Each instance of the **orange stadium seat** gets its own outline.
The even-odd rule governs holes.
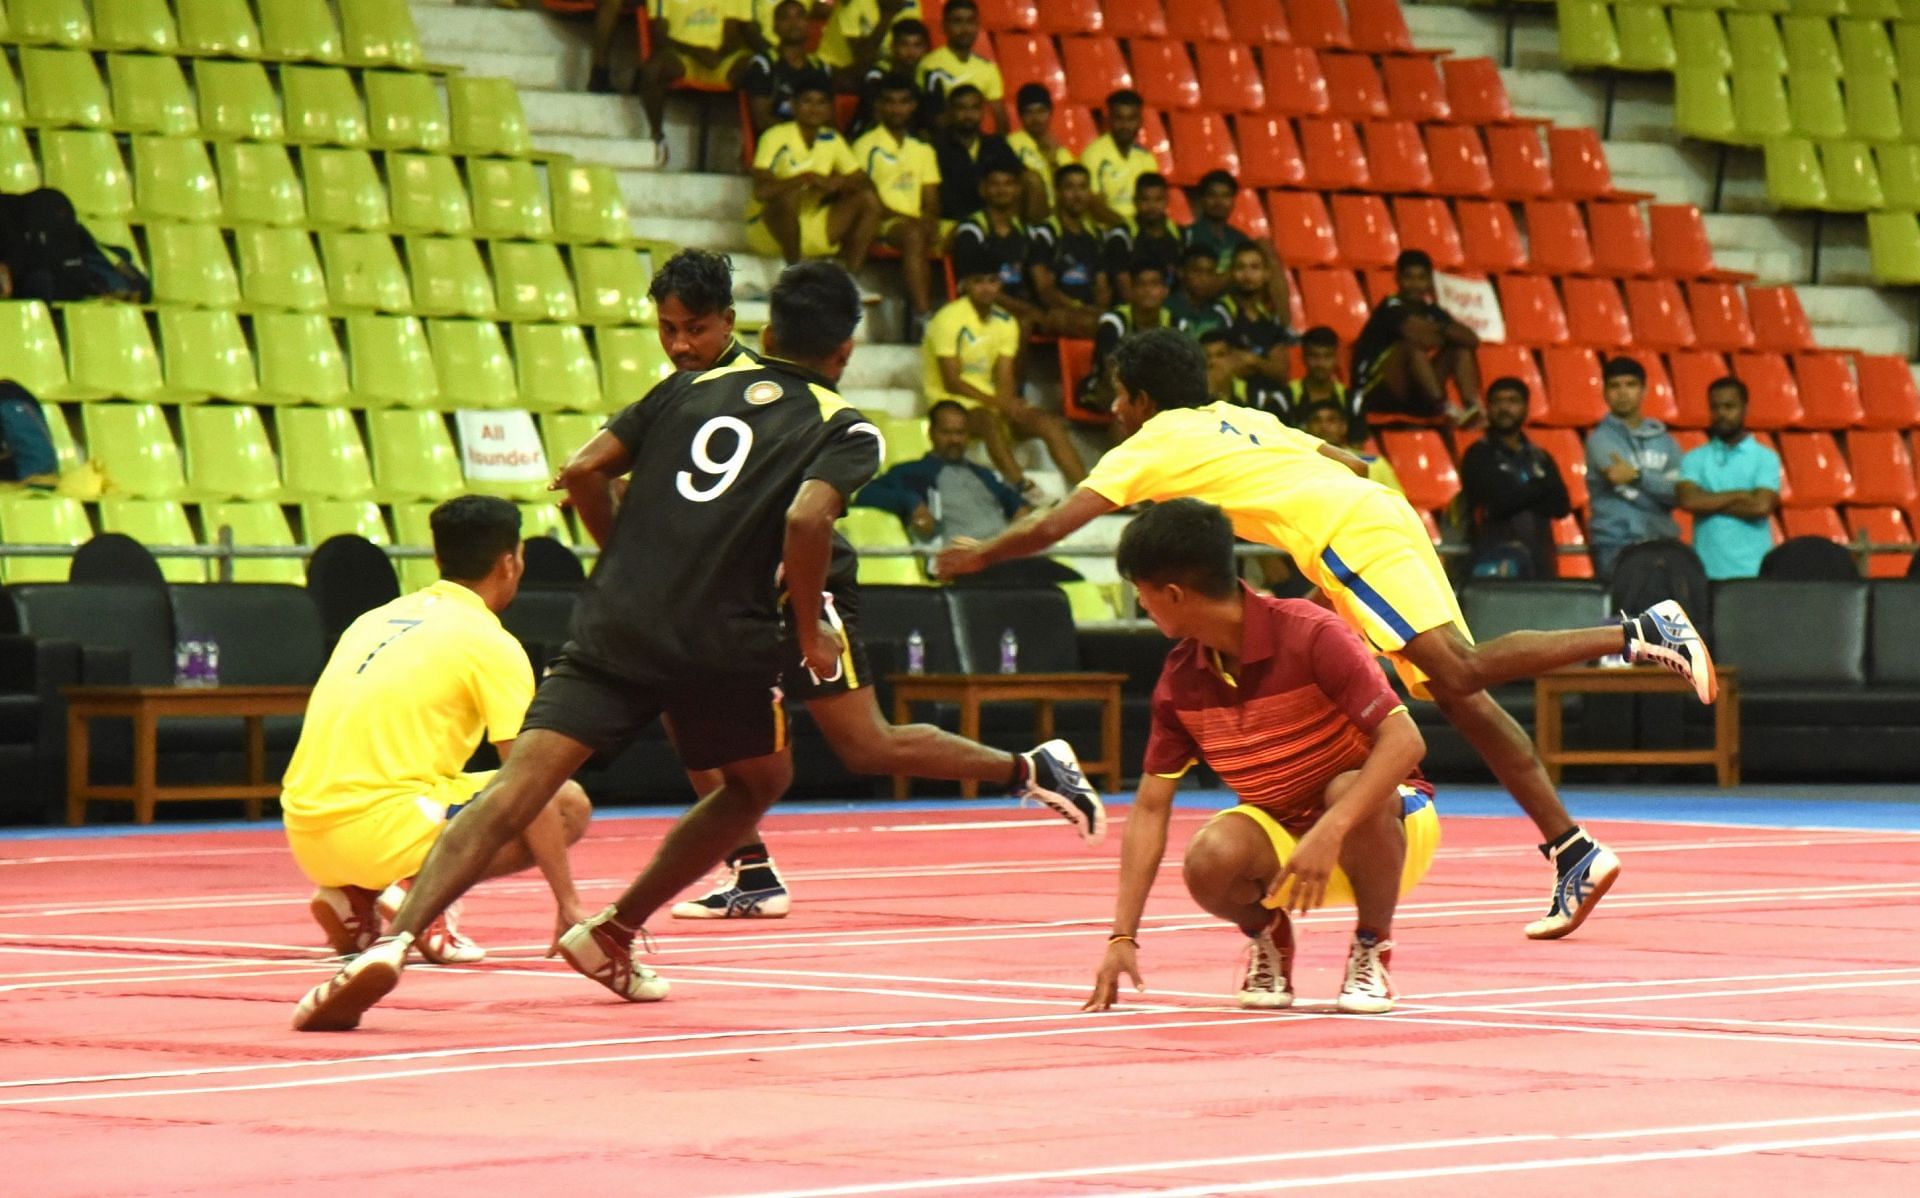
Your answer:
[[[1832,506],[1854,500],[1855,488],[1851,470],[1832,435],[1825,432],[1786,432],[1779,437],[1779,448],[1784,472],[1792,487],[1792,506]]]
[[[1913,456],[1903,438],[1894,430],[1862,430],[1848,434],[1847,451],[1855,483],[1854,502],[1867,505],[1888,505],[1910,508],[1920,501],[1920,480],[1916,479]]]
[[[1753,429],[1774,430],[1797,427],[1804,417],[1799,388],[1784,356],[1770,353],[1741,353],[1734,356],[1734,374],[1747,384],[1750,393],[1746,423]]]
[[[1533,419],[1544,425],[1583,429],[1592,427],[1608,414],[1603,391],[1600,356],[1589,349],[1569,346],[1549,346],[1542,351],[1546,379],[1545,398],[1533,406]]]
[[[1543,393],[1548,389],[1533,351],[1529,348],[1513,344],[1484,342],[1476,349],[1476,357],[1484,386],[1495,379],[1508,376],[1519,378],[1529,389],[1532,395],[1529,421],[1539,421],[1543,405]],[[1463,440],[1456,440],[1456,447],[1463,456],[1467,445]]]
[[[1585,205],[1587,223],[1594,254],[1594,268],[1598,273],[1620,277],[1647,277],[1656,273],[1648,230],[1637,203],[1616,201],[1592,201]]]
[[[1525,267],[1525,251],[1509,206],[1501,201],[1463,200],[1459,202],[1456,214],[1460,230],[1466,266],[1474,270],[1492,274],[1517,272]]]
[[[1359,54],[1327,53],[1321,55],[1321,70],[1326,82],[1329,102],[1329,115],[1356,121],[1385,118],[1389,113],[1383,82],[1371,57]]]
[[[1845,510],[1846,524],[1850,534],[1876,544],[1910,544],[1915,540],[1907,519],[1899,509],[1892,507],[1850,507]],[[1911,550],[1896,550],[1869,554],[1867,575],[1871,578],[1905,578],[1913,554]]]
[[[1325,266],[1337,261],[1339,253],[1327,207],[1321,195],[1311,191],[1275,191],[1268,195],[1268,208],[1276,247],[1281,260],[1289,266]]]
[[[1832,506],[1813,507],[1785,506],[1786,501],[1783,494],[1783,507],[1780,513],[1780,520],[1787,537],[1809,536],[1844,543],[1850,538],[1839,514]]]
[[[1347,0],[1347,16],[1352,44],[1358,49],[1371,54],[1386,55],[1403,55],[1425,53],[1415,46],[1398,0]]]
[[[1241,181],[1244,187],[1262,189],[1302,186],[1305,178],[1305,167],[1291,121],[1283,115],[1245,115],[1235,119],[1235,124],[1243,150]]]
[[[1536,275],[1503,275],[1498,279],[1497,286],[1509,341],[1516,344],[1535,346],[1563,344],[1569,340],[1567,316],[1549,278]]]
[[[1490,126],[1485,131],[1487,153],[1492,172],[1493,188],[1492,193],[1495,198],[1522,200],[1543,198],[1554,193],[1547,154],[1535,129],[1525,126]]]
[[[1307,186],[1324,191],[1365,190],[1370,188],[1370,172],[1355,126],[1351,121],[1322,117],[1308,117],[1300,119],[1299,130]]]
[[[1575,344],[1611,351],[1625,348],[1632,340],[1631,326],[1616,282],[1610,279],[1592,278],[1566,278],[1563,284],[1570,339]]]
[[[1338,0],[1287,0],[1286,7],[1294,44],[1317,49],[1344,49],[1353,45],[1346,18]]]
[[[1230,223],[1255,240],[1271,241],[1271,226],[1265,209],[1257,192],[1243,185],[1242,189],[1237,193]]]
[[[1211,169],[1225,169],[1239,179],[1242,174],[1242,161],[1225,117],[1216,112],[1178,111],[1169,114],[1169,128],[1175,167],[1168,179],[1177,186],[1194,186]]]
[[[1529,248],[1529,268],[1540,273],[1559,275],[1586,273],[1592,270],[1594,261],[1585,223],[1578,206],[1569,200],[1536,200],[1525,203],[1525,215]]]
[[[1802,427],[1838,430],[1854,427],[1864,422],[1865,416],[1860,391],[1850,362],[1845,354],[1829,352],[1796,353],[1792,358],[1792,369],[1803,403]]]
[[[1201,91],[1193,62],[1184,43],[1166,40],[1143,40],[1129,42],[1129,54],[1138,88],[1149,106],[1172,110],[1192,109],[1201,106]]]
[[[1160,173],[1167,174],[1173,170],[1171,143],[1164,117],[1157,111],[1150,107],[1143,110],[1141,130],[1138,139],[1140,146],[1154,156],[1158,162]],[[1191,223],[1191,217],[1182,217],[1181,224]],[[1182,195],[1176,188],[1175,195]]]
[[[1628,354],[1641,362],[1647,372],[1647,377],[1642,409],[1644,415],[1659,420],[1672,427],[1678,415],[1673,383],[1668,372],[1666,362],[1658,353]]]
[[[1662,273],[1688,279],[1744,279],[1751,276],[1720,270],[1714,263],[1711,247],[1700,210],[1691,204],[1651,204],[1648,213],[1655,261]]]
[[[1909,363],[1902,355],[1878,355],[1860,354],[1855,357],[1864,414],[1864,427],[1879,429],[1906,429],[1920,426],[1920,385],[1916,385]]]
[[[1193,46],[1202,98],[1205,106],[1221,111],[1236,113],[1257,113],[1267,109],[1267,96],[1261,80],[1260,67],[1247,46],[1222,40],[1196,42]],[[1190,7],[1185,2],[1180,7]]]
[[[1697,342],[1702,348],[1721,351],[1745,350],[1754,346],[1755,337],[1738,286],[1725,282],[1693,282],[1687,287]]]
[[[1635,343],[1645,348],[1662,351],[1691,348],[1696,339],[1683,294],[1678,283],[1671,279],[1630,279],[1625,282],[1626,300]]]
[[[1383,59],[1380,68],[1385,87],[1390,114],[1397,118],[1421,122],[1443,121],[1452,117],[1446,86],[1434,58],[1412,56],[1392,56]]]
[[[1530,430],[1528,436],[1553,458],[1567,488],[1570,505],[1578,511],[1584,511],[1591,505],[1583,443],[1579,434],[1571,428],[1543,428]]]
[[[1711,383],[1730,374],[1728,361],[1721,353],[1692,349],[1671,354],[1666,359],[1670,375],[1674,408],[1672,416],[1666,419],[1669,424],[1681,429],[1704,429],[1708,423],[1707,390]]]
[[[1446,59],[1441,65],[1452,120],[1472,125],[1512,123],[1515,119],[1510,100],[1496,62],[1491,57]]]
[[[1477,130],[1470,126],[1450,125],[1430,125],[1425,128],[1427,150],[1434,177],[1434,190],[1441,195],[1468,197],[1485,197],[1491,193],[1493,185],[1490,165],[1485,147]]]
[[[1336,241],[1343,264],[1358,268],[1390,268],[1399,254],[1401,246],[1391,213],[1384,198],[1377,195],[1342,195],[1332,196],[1332,214]]]
[[[1311,326],[1307,319],[1298,276],[1293,269],[1282,267],[1288,282],[1287,292],[1289,312],[1288,316],[1290,328],[1305,329]],[[1290,359],[1296,376],[1304,373],[1304,362],[1299,346],[1295,345],[1290,352]]]
[[[1321,115],[1329,110],[1328,89],[1318,55],[1305,46],[1271,45],[1262,53],[1263,83],[1270,111],[1292,116]]]
[[[1006,92],[1014,95],[1024,84],[1036,82],[1046,87],[1058,106],[1067,102],[1069,94],[1066,77],[1052,37],[1046,35],[1008,32],[998,35],[995,40],[995,49]]]
[[[1101,131],[1090,109],[1086,106],[1062,104],[1057,104],[1054,117],[1054,132],[1059,141],[1077,155],[1083,153],[1086,147],[1099,136]]]
[[[1228,22],[1227,14],[1218,0],[1173,0],[1166,13],[1167,36],[1194,44],[1225,43],[1235,40],[1235,35]],[[1243,41],[1252,41],[1257,39],[1239,39]]]
[[[1072,102],[1102,109],[1108,95],[1115,90],[1134,87],[1134,81],[1117,41],[1113,38],[1099,35],[1061,38],[1059,45],[1068,95]]]
[[[1038,21],[1039,0],[978,0],[978,8],[981,25],[988,30],[1029,30],[1034,28]]]
[[[1584,200],[1609,198],[1633,195],[1616,191],[1598,131],[1590,127],[1551,127],[1547,134],[1551,163],[1551,179],[1555,194],[1564,198]]]
[[[1193,223],[1193,213],[1186,189],[1175,187],[1169,193],[1168,218],[1176,227],[1184,227]]]
[[[1292,40],[1291,28],[1284,8],[1279,0],[1224,0],[1225,16],[1231,36],[1234,41],[1262,48],[1290,44]]]
[[[1586,551],[1587,542],[1576,517],[1570,514],[1554,521],[1552,525],[1555,543],[1558,548],[1579,547],[1581,551],[1576,553],[1559,553],[1555,558],[1556,577],[1568,579],[1591,579],[1596,576],[1590,553]]]
[[[1377,190],[1392,194],[1429,193],[1434,190],[1432,170],[1417,125],[1409,120],[1366,121],[1361,128],[1372,186]]]
[[[1342,269],[1311,269],[1300,272],[1296,293],[1300,298],[1304,326],[1326,325],[1334,329],[1344,343],[1349,344],[1355,339],[1368,318],[1369,308],[1354,272]]]
[[[1073,35],[1099,32],[1104,27],[1101,0],[1046,0],[1036,5],[1036,19],[1034,28],[1050,34]],[[937,29],[938,21],[929,17],[930,26]]]
[[[1446,508],[1460,494],[1461,482],[1446,443],[1436,431],[1425,429],[1388,429],[1380,433],[1381,448],[1398,476],[1409,504],[1419,510],[1438,511]]]
[[[1102,19],[1102,31],[1111,36],[1124,39],[1163,38],[1167,36],[1167,22],[1160,0],[1103,0],[1101,5]]]
[[[1812,329],[1793,286],[1749,286],[1746,293],[1747,306],[1755,337],[1755,348],[1782,353],[1797,353],[1815,349]]]
[[[1361,271],[1364,290],[1373,306],[1377,306],[1397,292],[1397,279],[1395,271],[1389,266],[1372,266]]]
[[[1453,217],[1444,200],[1397,195],[1393,199],[1394,220],[1405,248],[1422,250],[1431,257],[1437,270],[1456,271],[1463,265],[1464,257],[1461,238]]]

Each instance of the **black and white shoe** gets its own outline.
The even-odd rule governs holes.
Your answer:
[[[678,902],[670,908],[670,917],[678,919],[768,919],[785,917],[791,910],[791,896],[777,872],[770,857],[748,865],[730,864],[727,873],[717,883],[714,889],[700,898]]]
[[[1718,695],[1717,677],[1710,654],[1700,634],[1685,611],[1676,601],[1668,600],[1656,604],[1636,616],[1622,618],[1626,641],[1625,656],[1630,663],[1648,662],[1660,665],[1680,675],[1690,683],[1702,704],[1711,704]]]
[[[1064,739],[1053,739],[1022,755],[1028,766],[1028,779],[1024,787],[1015,793],[1023,800],[1035,800],[1053,809],[1077,829],[1088,845],[1100,843],[1106,832],[1106,811],[1101,797],[1088,781],[1072,748]]]

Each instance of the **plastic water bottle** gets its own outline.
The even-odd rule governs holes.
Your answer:
[[[1017,672],[1018,642],[1015,632],[1010,627],[1004,630],[1000,639],[999,670],[1000,674],[1013,674]]]
[[[176,641],[174,685],[179,688],[194,685],[195,667],[195,658],[199,649],[195,641]]]
[[[912,675],[921,675],[925,673],[926,642],[919,629],[913,628],[906,641],[907,664],[907,672]]]
[[[203,647],[198,685],[205,687],[217,687],[219,683],[219,647],[217,641],[209,639],[201,643]]]

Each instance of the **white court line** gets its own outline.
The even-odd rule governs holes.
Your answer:
[[[1780,981],[1784,980],[1887,976],[1920,972],[1920,965],[1910,967],[1878,968],[1834,971],[1824,970],[1707,976],[1699,978],[1643,979],[1604,982],[1566,983],[1458,991],[1433,992],[1403,996],[1422,1001],[1445,999],[1487,997],[1512,994],[1625,989],[1661,985],[1688,985],[1696,982],[1718,984],[1746,981]]]
[[[1747,1028],[1772,1031],[1795,1029],[1846,1035],[1854,1037],[1904,1037],[1910,1040],[1920,1035],[1920,1025],[1884,1025],[1774,1019],[1743,1019],[1705,1016],[1693,1013],[1672,1014],[1582,1011],[1561,1013],[1560,1017],[1598,1021],[1658,1023],[1681,1027],[1708,1026],[1730,1028]],[[1417,1012],[1527,1015],[1535,1013],[1527,1010],[1495,1006],[1452,1007],[1407,1003],[1397,1009]],[[1664,996],[1683,1001],[1692,996],[1679,994]]]
[[[1680,999],[1691,1001],[1715,998],[1814,993],[1823,991],[1920,985],[1920,975],[1908,977],[1887,977],[1869,980],[1858,978],[1842,982],[1757,988],[1714,990],[1676,994],[1665,993],[1613,995],[1584,998],[1570,998],[1499,1004],[1498,1010],[1514,1012],[1628,1003],[1669,1001]],[[1585,1014],[1580,1011],[1570,1010],[1565,1014]],[[1920,1026],[1913,1031],[1920,1036]],[[1682,1019],[1687,1016],[1673,1016]]]

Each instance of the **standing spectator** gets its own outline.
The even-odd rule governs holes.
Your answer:
[[[1137,142],[1145,119],[1142,97],[1132,89],[1121,89],[1109,95],[1106,102],[1105,132],[1089,144],[1079,159],[1090,171],[1095,195],[1093,213],[1101,223],[1112,226],[1124,225],[1135,216],[1136,184],[1145,176],[1159,172],[1158,161]]]
[[[902,22],[916,19],[919,10],[916,0],[840,0],[826,17],[818,51],[820,57],[837,70],[862,73],[878,63],[893,28]]]
[[[1106,273],[1100,233],[1090,220],[1092,194],[1089,174],[1083,166],[1071,161],[1058,168],[1052,185],[1057,198],[1057,213],[1045,223],[1032,225],[1033,245],[1028,264],[1033,294],[1046,313],[1046,323],[1059,337],[1092,338],[1101,316],[1112,303],[1112,288]]]
[[[889,34],[887,55],[864,70],[858,90],[858,103],[850,129],[856,135],[874,127],[877,122],[875,110],[879,85],[889,76],[898,75],[910,81],[916,92],[916,107],[910,125],[917,136],[931,140],[939,128],[944,107],[943,99],[927,92],[918,82],[918,65],[931,48],[929,30],[921,21],[908,17],[896,21]]]
[[[1336,402],[1348,413],[1350,420],[1359,417],[1357,406],[1352,403],[1348,389],[1338,375],[1341,346],[1337,332],[1327,325],[1309,327],[1300,339],[1304,371],[1303,376],[1288,383],[1289,409],[1297,414],[1309,403]]]
[[[911,123],[918,100],[918,90],[909,78],[899,75],[886,76],[877,89],[877,108],[880,124],[860,137],[853,145],[853,155],[871,181],[883,207],[876,236],[900,251],[910,304],[910,340],[919,340],[932,309],[930,258],[939,241],[939,166],[932,147],[912,134]]]
[[[1043,84],[1027,83],[1016,92],[1015,107],[1020,127],[1007,135],[1008,143],[1026,169],[1027,214],[1029,221],[1036,224],[1047,220],[1056,210],[1055,174],[1064,166],[1077,163],[1076,155],[1053,137],[1051,126],[1054,110],[1053,96]]]
[[[1296,413],[1302,431],[1327,443],[1345,449],[1367,464],[1367,478],[1400,493],[1405,493],[1396,472],[1384,456],[1363,451],[1346,408],[1342,405],[1328,401],[1310,403]]]
[[[974,0],[952,0],[944,6],[942,17],[945,45],[928,53],[919,64],[919,82],[938,99],[962,84],[977,87],[994,114],[996,129],[1005,132],[1009,126],[1003,106],[1004,84],[997,64],[973,52],[979,33],[979,14]]]
[[[975,211],[981,204],[981,187],[987,170],[1001,166],[1012,171],[1017,180],[1022,168],[1003,136],[983,133],[984,101],[980,88],[964,83],[946,92],[946,127],[932,138],[941,176],[940,215],[944,221],[959,222]]]
[[[1210,331],[1225,331],[1231,322],[1231,317],[1224,305],[1216,300],[1202,300],[1195,295],[1194,285],[1212,279],[1216,262],[1211,251],[1202,247],[1189,245],[1182,248],[1179,275],[1180,285],[1166,303],[1175,327],[1196,338]]]
[[[1590,537],[1596,570],[1602,578],[1610,576],[1615,557],[1629,545],[1647,540],[1678,537],[1678,528],[1672,518],[1681,454],[1662,422],[1642,415],[1646,373],[1643,366],[1632,358],[1616,357],[1606,363],[1603,373],[1606,402],[1610,412],[1587,436],[1585,446],[1591,500]]]
[[[949,399],[969,409],[970,428],[983,442],[991,462],[1010,483],[1027,494],[1030,484],[1014,456],[1008,427],[1023,437],[1039,437],[1071,487],[1087,473],[1062,418],[1034,407],[1020,396],[1014,370],[1021,346],[1016,319],[997,307],[1001,286],[998,262],[972,247],[955,258],[955,268],[961,295],[938,311],[928,325],[923,346],[923,392],[929,405]]]
[[[1241,361],[1237,374],[1245,383],[1245,403],[1268,409],[1285,420],[1292,404],[1287,382],[1290,373],[1289,344],[1292,338],[1283,297],[1277,305],[1275,279],[1281,280],[1277,290],[1284,297],[1284,272],[1277,272],[1264,247],[1250,241],[1233,252],[1230,267],[1231,290],[1219,301],[1228,318],[1227,330]],[[1189,241],[1189,254],[1198,247]]]
[[[1710,384],[1707,394],[1710,409],[1709,442],[1684,454],[1676,491],[1678,506],[1694,514],[1693,545],[1709,580],[1757,577],[1761,562],[1773,545],[1769,517],[1778,509],[1782,467],[1778,456],[1746,431],[1744,424],[1748,402],[1748,387],[1736,377],[1723,377]]]
[[[1468,449],[1462,459],[1463,489],[1471,520],[1472,553],[1476,563],[1497,561],[1518,547],[1530,565],[1529,578],[1555,578],[1557,556],[1551,523],[1571,512],[1567,489],[1554,458],[1527,438],[1524,427],[1530,399],[1529,388],[1519,378],[1503,377],[1489,385],[1486,392],[1488,435]]]
[[[930,452],[917,461],[896,465],[880,475],[855,496],[854,504],[892,511],[919,542],[944,542],[960,536],[980,540],[996,535],[1031,508],[1025,497],[991,470],[967,460],[973,438],[968,410],[958,402],[942,399],[928,411]]]
[[[1432,259],[1424,251],[1406,250],[1396,260],[1397,291],[1374,310],[1354,344],[1352,379],[1369,422],[1438,423],[1450,416],[1454,424],[1465,425],[1480,417],[1481,388],[1476,355],[1478,336],[1435,303]],[[1448,382],[1458,388],[1460,406],[1449,409]]]
[[[805,5],[799,0],[783,0],[772,10],[776,40],[768,50],[753,55],[748,61],[741,79],[741,90],[747,94],[752,128],[757,135],[777,123],[793,119],[794,88],[799,80],[812,75],[830,76],[831,72],[824,60],[807,52],[812,30]]]
[[[773,127],[758,141],[753,168],[753,204],[749,211],[748,244],[756,253],[782,256],[788,263],[837,255],[849,273],[864,265],[878,222],[881,204],[843,137],[831,127],[832,87],[826,76],[812,73],[795,83],[794,120]]]
[[[1139,330],[1172,326],[1173,321],[1165,306],[1171,292],[1171,273],[1155,259],[1143,258],[1126,272],[1130,298],[1104,313],[1098,321],[1095,336],[1095,352],[1092,373],[1079,384],[1082,405],[1097,411],[1109,411],[1114,397],[1110,369],[1112,353],[1127,335]]]
[[[752,47],[746,8],[735,0],[659,0],[659,15],[651,19],[652,55],[640,67],[635,83],[655,144],[656,165],[665,165],[667,158],[664,123],[666,96],[672,85],[683,80],[715,87],[737,88]]]
[[[1156,172],[1140,175],[1134,184],[1133,217],[1108,230],[1105,243],[1105,254],[1115,290],[1123,300],[1131,299],[1129,288],[1134,266],[1143,260],[1158,264],[1170,285],[1175,280],[1184,255],[1184,246],[1178,228],[1167,215],[1170,193],[1167,180]],[[1093,213],[1099,219],[1100,202],[1097,181],[1094,188]]]

